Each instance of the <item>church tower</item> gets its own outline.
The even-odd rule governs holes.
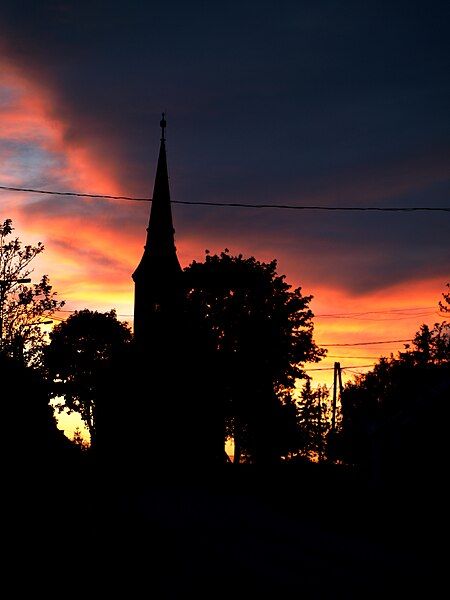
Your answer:
[[[215,373],[214,359],[202,324],[189,309],[185,294],[185,285],[175,246],[167,164],[165,131],[166,123],[163,112],[161,124],[162,133],[146,242],[142,259],[132,276],[135,286],[134,331],[135,345],[127,378],[121,377],[114,394],[126,387],[117,397],[131,396],[134,400],[133,420],[129,426],[130,438],[127,446],[134,456],[133,460],[140,460],[159,468],[183,469],[186,464],[209,465],[219,462],[223,458],[224,422],[220,404],[213,396]]]
[[[135,340],[140,347],[145,346],[150,338],[156,335],[164,329],[166,334],[176,320],[176,316],[180,309],[181,277],[182,272],[176,252],[171,206],[165,139],[166,120],[163,112],[160,123],[162,134],[156,173],[146,242],[142,258],[132,277],[135,283],[134,328]]]

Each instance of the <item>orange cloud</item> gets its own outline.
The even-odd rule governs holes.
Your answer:
[[[48,273],[62,298],[66,299],[70,308],[117,308],[119,313],[131,314],[133,305],[133,287],[131,275],[141,256],[150,205],[101,200],[41,197],[2,193],[2,217],[13,217],[19,236],[28,243],[43,241],[47,248],[34,275]],[[7,62],[0,64],[1,119],[0,150],[2,158],[0,179],[3,184],[27,185],[35,181],[37,186],[117,194],[124,193],[118,182],[120,169],[98,146],[76,140],[70,134],[71,127],[54,110],[56,99],[48,89],[20,73]],[[279,272],[287,274],[287,280],[295,286],[302,284],[304,294],[314,294],[312,308],[318,315],[435,306],[446,282],[438,278],[412,279],[368,293],[354,293],[344,284],[322,283],[325,279],[316,275],[318,263],[328,261],[335,248],[326,235],[307,238],[314,260],[298,259],[292,250],[292,236],[275,236],[274,232],[250,235],[243,225],[243,221],[260,224],[260,215],[249,218],[243,211],[233,227],[217,227],[211,240],[210,218],[219,223],[222,216],[205,214],[195,225],[195,234],[178,227],[176,241],[181,264],[186,267],[193,259],[202,260],[205,248],[217,253],[226,247],[267,261],[279,256]],[[417,312],[400,316],[392,313],[341,317],[315,317],[317,344],[411,338],[424,320],[434,321],[437,316]],[[328,186],[327,190],[308,194],[310,203],[344,197],[349,201],[373,199],[381,192],[397,194],[411,187],[410,166],[400,164],[401,178],[387,172],[373,187],[369,171]],[[316,367],[329,367],[342,356],[342,364],[367,364],[375,361],[377,356],[402,349],[403,344],[329,349],[330,356]],[[441,178],[442,165],[431,161],[417,169],[414,185]],[[332,372],[318,371],[313,375],[316,382],[331,381]],[[367,250],[362,256],[369,268],[373,258]],[[178,207],[174,210],[176,229]],[[350,247],[342,251],[352,253],[354,249]]]
[[[70,185],[74,190],[97,189],[106,194],[117,194],[119,190],[114,174],[114,166],[108,164],[107,156],[100,162],[88,147],[82,146],[71,141],[68,134],[69,125],[54,116],[55,99],[46,87],[28,79],[9,62],[3,59],[0,65],[0,87],[7,99],[0,111],[2,119],[1,139],[6,140],[34,144],[41,150],[57,155],[61,159],[60,168],[49,175],[51,179],[57,179]],[[2,178],[9,174],[1,172]]]
[[[2,218],[12,217],[19,236],[26,242],[43,241],[48,251],[43,255],[36,273],[48,272],[57,286],[69,287],[75,299],[82,300],[82,290],[91,289],[84,301],[92,300],[93,290],[103,299],[111,295],[111,290],[120,291],[121,296],[130,296],[130,291],[125,292],[125,274],[130,264],[137,262],[138,247],[131,232],[124,226],[121,230],[108,228],[109,212],[118,208],[117,204],[102,202],[103,213],[96,208],[91,220],[83,215],[93,205],[90,200],[58,198],[60,209],[56,210],[54,205],[47,206],[49,198],[3,192],[2,197]],[[0,173],[1,183],[8,185],[29,185],[31,180],[43,183],[34,187],[55,187],[74,190],[97,190],[109,194],[120,193],[112,168],[99,161],[89,148],[72,144],[67,138],[67,125],[52,116],[52,98],[49,92],[34,82],[29,81],[6,62],[0,67],[0,90],[4,99],[1,106],[2,130],[0,134],[0,146],[4,159]],[[78,203],[76,212],[70,208],[74,202]],[[16,169],[19,164],[23,170]]]

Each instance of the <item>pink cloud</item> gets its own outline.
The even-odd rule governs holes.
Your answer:
[[[131,275],[141,256],[150,206],[123,202],[94,201],[68,198],[53,199],[2,192],[2,216],[13,218],[19,236],[28,243],[43,241],[47,248],[35,274],[46,272],[71,307],[115,308],[126,314],[132,313],[133,291]],[[305,225],[301,232],[275,232],[256,214],[250,218],[247,213],[238,214],[233,225],[216,213],[204,214],[188,231],[177,223],[178,208],[175,211],[176,240],[181,264],[186,267],[193,259],[202,260],[205,248],[218,253],[227,246],[232,252],[258,256],[261,261],[279,257],[279,273],[286,273],[289,284],[302,285],[304,294],[314,294],[312,308],[317,313],[356,312],[404,307],[436,305],[445,283],[441,276],[423,278],[419,271],[397,284],[383,285],[369,293],[351,291],[347,280],[330,281],[327,275],[331,273],[330,261],[339,246],[341,264],[345,264],[355,252],[354,247],[332,239],[327,233],[338,230],[338,225],[324,220],[321,235],[313,234]],[[34,181],[47,182],[55,188],[118,194],[126,192],[121,186],[122,165],[115,163],[105,150],[105,142],[84,140],[71,134],[71,124],[63,120],[64,110],[55,110],[56,99],[45,86],[30,80],[4,61],[0,66],[0,90],[4,91],[5,100],[0,107],[2,130],[0,134],[1,182],[8,185],[28,183],[31,172]],[[397,195],[445,177],[446,167],[440,160],[416,158],[377,171],[366,169],[324,184],[323,188],[299,198],[307,203],[371,201]],[[315,318],[317,343],[411,338],[424,318],[417,316],[396,321]],[[360,269],[370,271],[378,259],[376,245],[361,250]],[[401,349],[400,344],[372,351],[350,348],[339,352],[350,357]],[[290,217],[278,215],[272,218],[288,224]],[[299,229],[311,218],[301,215]],[[300,199],[288,197],[279,200],[295,202]],[[334,358],[323,363],[331,366]],[[16,167],[23,164],[25,171]]]

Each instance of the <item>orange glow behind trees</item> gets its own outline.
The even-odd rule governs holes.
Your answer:
[[[48,272],[55,289],[67,300],[67,310],[87,308],[103,311],[113,308],[128,322],[133,309],[133,289],[131,274],[141,255],[149,209],[149,204],[117,201],[59,198],[58,212],[46,197],[38,199],[31,194],[1,192],[1,219],[12,218],[21,238],[28,244],[40,239],[47,249],[34,274],[35,279]],[[420,273],[401,283],[372,292],[356,294],[350,290],[329,285],[314,273],[314,262],[320,254],[320,244],[300,261],[282,246],[260,236],[257,226],[245,235],[224,233],[212,240],[206,227],[197,236],[177,226],[177,209],[174,209],[176,243],[181,264],[185,268],[193,259],[202,260],[205,248],[218,253],[226,247],[233,253],[241,253],[265,261],[278,258],[279,270],[293,286],[301,285],[305,293],[314,295],[311,305],[314,314],[316,344],[411,338],[422,323],[439,321],[438,303],[447,280],[439,276],[423,278]],[[106,144],[93,136],[91,145],[80,145],[71,139],[69,124],[56,117],[53,108],[58,100],[46,89],[17,71],[6,61],[0,64],[0,117],[2,124],[0,135],[0,182],[5,185],[38,185],[53,189],[124,195],[128,190],[121,187],[119,174],[121,166],[109,159]],[[330,348],[327,357],[318,366],[330,369],[336,359],[342,366],[375,363],[378,357],[403,350],[403,343],[380,346]],[[314,383],[332,383],[331,370],[311,372]],[[154,140],[149,140],[149,174],[154,174]],[[344,317],[341,313],[361,313],[370,311],[387,312]],[[325,251],[319,260],[330,260]],[[389,312],[394,308],[405,312]],[[350,379],[352,373],[343,373]]]

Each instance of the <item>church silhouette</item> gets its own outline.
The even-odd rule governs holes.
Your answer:
[[[128,351],[116,357],[112,369],[105,374],[96,414],[98,454],[115,462],[137,465],[139,469],[202,468],[223,463],[225,457],[224,446],[224,416],[217,384],[215,358],[201,324],[188,308],[186,298],[189,290],[176,253],[170,195],[165,136],[166,122],[164,112],[160,123],[162,132],[146,241],[142,258],[132,276],[135,284],[134,329],[134,342]]]

